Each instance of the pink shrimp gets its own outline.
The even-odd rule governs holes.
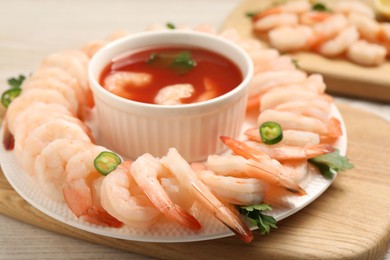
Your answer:
[[[101,186],[101,203],[103,208],[111,215],[131,227],[139,229],[145,229],[157,222],[162,214],[151,202],[145,194],[136,183],[130,172],[131,163],[129,160],[121,163],[118,167],[103,179]]]
[[[233,209],[222,203],[210,190],[198,177],[191,167],[177,151],[175,148],[170,148],[166,156],[160,159],[161,162],[178,180],[186,188],[207,208],[223,223],[244,241],[247,243],[251,242],[253,238],[253,234],[244,222],[239,218],[238,213]]]
[[[283,138],[279,143],[279,144],[289,146],[300,146],[300,147],[308,145],[318,145],[320,142],[320,138],[319,134],[311,132],[298,130],[283,130]],[[258,142],[262,142],[262,140],[259,133],[259,129],[257,128],[250,128],[245,131],[245,134],[250,140]]]
[[[239,155],[248,160],[245,164],[248,164],[249,168],[253,168],[251,171],[247,170],[247,174],[251,174],[252,177],[255,177],[265,181],[271,185],[282,189],[292,194],[301,196],[306,195],[305,191],[290,179],[283,174],[283,168],[278,161],[272,159],[266,154],[249,146],[244,143],[225,136],[221,136],[221,140],[236,154]]]
[[[144,154],[136,159],[131,165],[130,172],[137,183],[156,207],[159,210],[168,218],[186,227],[194,230],[198,230],[201,228],[201,224],[190,214],[172,201],[163,188],[158,180],[159,176],[166,174],[164,167],[160,164],[159,160],[148,154]]]
[[[286,13],[290,13],[299,14],[307,12],[311,9],[311,6],[309,2],[305,0],[300,0],[302,1],[295,1],[287,2],[283,4],[275,6],[276,7],[269,8],[259,13],[253,17],[254,22],[255,21],[264,17],[275,14]]]
[[[107,150],[105,147],[97,146],[90,144],[84,149],[72,155],[67,162],[66,167],[66,180],[63,186],[63,194],[66,202],[69,208],[77,217],[81,217],[88,222],[96,224],[114,227],[120,227],[122,223],[108,213],[101,205],[100,186],[101,184],[99,178],[104,177],[94,168],[94,159],[102,152]]]
[[[271,146],[263,143],[255,142],[250,142],[245,144],[252,148],[250,152],[255,152],[256,150],[260,153],[265,153],[270,157],[277,160],[281,161],[288,160],[297,160],[308,159],[312,158],[328,153],[333,152],[334,148],[330,145],[326,144],[308,145],[301,147],[295,146],[291,146],[276,144]]]

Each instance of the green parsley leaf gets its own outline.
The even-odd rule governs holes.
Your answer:
[[[291,60],[293,64],[296,68],[297,69],[301,69],[299,65],[299,63],[297,59],[293,59]]]
[[[263,212],[268,211],[272,211],[272,207],[270,205],[266,204],[262,203],[264,204],[258,204],[247,206],[238,206],[238,211],[239,209],[240,214],[245,215],[253,225],[259,226],[259,230],[262,235],[269,234],[271,228],[277,228],[276,221],[274,217],[267,215],[263,214]]]
[[[245,13],[245,16],[251,18],[255,17],[259,12],[253,11],[249,11]]]
[[[325,154],[308,160],[314,165],[317,166],[325,178],[331,178],[333,177],[335,173],[347,170],[352,168],[355,166],[349,162],[347,157],[340,155],[339,150],[336,149],[334,152]]]
[[[24,75],[20,75],[17,77],[9,78],[7,81],[10,87],[13,88],[20,88],[21,86],[21,85],[26,78]]]
[[[172,65],[175,66],[184,66],[190,68],[196,66],[196,61],[192,59],[191,54],[189,51],[185,51],[185,52],[178,53],[174,59]]]
[[[26,78],[24,75],[20,75],[17,77],[9,78],[7,81],[10,88],[2,93],[1,98],[1,102],[4,107],[7,108],[14,99],[20,95],[21,91],[21,86],[23,82]]]
[[[149,57],[146,62],[152,66],[163,68],[168,68],[180,74],[186,73],[196,66],[196,61],[192,57],[190,51],[184,51],[180,52],[175,53],[169,52],[151,53]]]
[[[321,3],[315,3],[314,5],[313,3],[312,9],[313,11],[326,12],[331,12],[331,11],[325,4]]]
[[[169,29],[173,29],[171,30],[176,29],[176,26],[172,23],[168,22],[167,24],[166,22],[166,27]]]

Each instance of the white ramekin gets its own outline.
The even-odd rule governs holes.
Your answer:
[[[201,161],[206,159],[208,155],[221,153],[226,149],[219,138],[222,134],[233,138],[238,136],[245,118],[247,92],[246,90],[253,75],[253,65],[248,55],[239,47],[233,43],[214,35],[189,31],[174,31],[148,32],[134,34],[111,43],[99,50],[91,59],[88,70],[89,81],[93,92],[97,112],[98,124],[98,139],[100,143],[129,159],[134,159],[147,152],[157,157],[165,155],[170,147],[175,147],[183,157],[189,161]],[[140,49],[149,48],[163,45],[184,46],[194,46],[210,50],[223,55],[235,63],[239,68],[243,76],[241,84],[231,91],[214,99],[197,103],[181,105],[170,105],[166,106],[137,102],[125,99],[111,93],[102,87],[98,80],[103,69],[116,57]]]

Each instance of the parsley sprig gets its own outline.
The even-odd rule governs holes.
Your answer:
[[[325,154],[311,159],[309,159],[309,162],[316,166],[320,171],[323,176],[330,179],[333,178],[334,174],[355,167],[349,161],[347,157],[340,155],[339,150],[336,149],[334,152]]]
[[[3,93],[1,97],[1,101],[4,107],[7,108],[8,108],[9,104],[18,96],[20,95],[21,91],[21,86],[23,82],[26,78],[24,75],[19,75],[18,77],[14,77],[7,80],[9,87],[9,89],[3,92]]]
[[[316,3],[312,5],[312,9],[313,11],[324,12],[331,12],[331,8],[330,10],[324,3],[317,2],[319,3]]]
[[[269,233],[271,228],[277,228],[276,221],[274,217],[267,215],[263,214],[263,212],[272,211],[272,207],[270,205],[262,203],[263,204],[258,204],[247,206],[238,206],[238,209],[241,214],[246,216],[251,223],[257,226],[258,226],[259,230],[262,235],[265,235]]]
[[[151,53],[149,57],[146,62],[151,65],[159,67],[169,68],[176,72],[180,74],[187,73],[197,65],[196,61],[193,59],[190,51],[182,51],[177,53],[163,52],[158,52],[160,53],[155,52]]]

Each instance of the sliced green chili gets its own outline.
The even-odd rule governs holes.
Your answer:
[[[19,88],[11,88],[3,93],[1,97],[1,101],[4,107],[7,108],[8,108],[9,104],[21,93],[21,89]]]
[[[171,29],[176,29],[176,27],[173,23],[169,22],[165,24],[167,25],[166,26],[167,28],[173,30]]]
[[[283,139],[283,134],[281,126],[277,123],[268,121],[269,122],[264,122],[259,128],[260,135],[263,143],[268,144],[275,144],[279,142]]]
[[[112,152],[107,151],[103,151],[105,152],[101,152],[95,159],[94,162],[94,166],[96,170],[100,173],[105,176],[117,168],[117,167],[121,162],[121,158],[116,154]]]

